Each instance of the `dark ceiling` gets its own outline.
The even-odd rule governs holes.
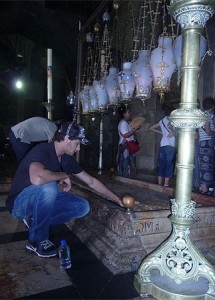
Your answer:
[[[44,48],[52,48],[54,54],[66,70],[66,72],[74,68],[76,64],[77,50],[77,43],[79,19],[83,25],[102,1],[72,1],[0,1],[0,70],[14,64],[14,49],[10,49],[10,47],[7,43],[7,34],[16,34],[27,38],[33,41],[38,45]]]

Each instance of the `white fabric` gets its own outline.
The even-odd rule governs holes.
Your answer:
[[[211,140],[213,137],[207,134],[203,128],[201,126],[198,130],[199,136],[199,141],[207,140]],[[213,114],[206,111],[204,111],[205,114],[207,118],[207,120],[209,123],[210,129],[213,131],[215,131],[213,120],[214,115]]]
[[[175,136],[169,137],[168,136],[171,131],[170,121],[169,120],[167,116],[165,117],[159,121],[159,123],[162,133],[162,138],[160,144],[161,148],[163,146],[170,146],[175,147]]]
[[[52,139],[57,129],[57,126],[51,121],[47,119],[40,117],[33,117],[17,124],[11,128],[16,138],[20,138],[21,142],[29,144],[32,142],[47,141],[48,139],[49,143]]]
[[[124,139],[122,135],[121,136],[121,132],[123,134],[129,133],[128,132],[132,131],[132,129],[129,123],[123,119],[119,122],[118,126],[119,138],[119,144],[121,144],[122,143]],[[132,135],[129,137],[125,139],[128,141],[134,140],[134,136]]]

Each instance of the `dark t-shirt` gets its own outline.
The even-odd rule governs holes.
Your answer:
[[[50,170],[55,172],[62,171],[68,174],[77,174],[84,170],[77,162],[75,157],[64,154],[61,158],[61,162],[59,162],[58,158],[55,151],[54,142],[49,143],[43,143],[39,144],[32,149],[23,159],[20,163],[17,170],[15,175],[13,181],[8,197],[6,201],[6,205],[9,211],[12,211],[14,201],[20,192],[25,188],[31,185],[29,174],[29,167],[31,163],[36,162],[42,163],[46,168]]]

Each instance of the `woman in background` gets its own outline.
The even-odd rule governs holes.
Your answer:
[[[134,133],[142,126],[138,124],[135,128],[131,128],[130,124],[131,114],[131,113],[128,107],[124,105],[121,105],[118,110],[118,113],[121,120],[120,121],[118,125],[119,143],[118,147],[117,164],[117,175],[125,177],[134,177],[136,174],[136,159],[135,154],[133,154],[129,153],[129,151],[127,141],[135,140],[135,138]]]
[[[158,184],[164,186],[164,187],[168,187],[170,183],[170,178],[173,177],[174,173],[175,151],[175,131],[171,125],[169,119],[169,117],[174,108],[173,107],[168,105],[164,105],[163,108],[165,116],[164,118],[163,118],[158,122],[150,126],[149,129],[150,130],[154,132],[158,133],[163,136],[162,137],[160,143],[159,157],[158,176]]]
[[[214,185],[214,138],[215,134],[214,121],[214,110],[215,102],[212,97],[208,97],[203,100],[203,109],[205,114],[207,118],[206,122],[204,126],[198,129],[199,137],[199,179],[200,179],[199,192],[205,194],[209,193],[209,189],[213,189]]]

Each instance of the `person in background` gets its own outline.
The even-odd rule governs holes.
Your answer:
[[[57,129],[56,124],[50,120],[42,117],[32,117],[21,122],[12,127],[9,133],[9,138],[12,148],[15,153],[18,162],[20,162],[26,154],[35,144],[39,142],[46,141],[50,142],[52,139]]]
[[[196,129],[194,139],[195,137],[194,144],[194,164],[193,175],[192,186],[194,190],[195,191],[199,191],[199,184],[200,186],[199,179],[199,138],[198,129]],[[197,108],[200,109],[200,102],[198,98],[197,101]]]
[[[174,108],[172,106],[168,105],[164,105],[163,108],[165,116],[164,118],[163,118],[158,122],[150,126],[149,129],[150,130],[154,132],[159,133],[162,137],[160,142],[159,157],[158,162],[159,160],[158,173],[158,184],[165,187],[168,187],[170,183],[170,178],[173,177],[174,173],[175,150],[175,131],[171,125],[170,122],[169,117]]]
[[[214,139],[215,135],[214,120],[214,109],[215,103],[214,98],[210,97],[206,97],[208,98],[203,99],[203,110],[207,118],[206,122],[203,127],[198,128],[199,142],[199,157],[198,155],[199,163],[199,177],[200,183],[199,188],[199,192],[205,194],[209,193],[209,189],[213,189],[214,185]]]
[[[6,205],[12,216],[21,220],[29,227],[29,240],[26,249],[35,253],[41,257],[49,257],[57,255],[56,247],[49,239],[49,229],[51,225],[63,224],[71,220],[85,216],[90,211],[89,203],[83,198],[71,192],[71,185],[70,176],[74,176],[82,181],[100,194],[105,198],[123,207],[121,199],[97,179],[93,177],[83,170],[76,160],[74,154],[80,150],[80,143],[86,145],[90,143],[85,137],[85,131],[83,127],[75,123],[65,122],[61,126],[57,131],[51,143],[41,143],[37,145],[29,151],[20,163],[16,172],[6,203]]]
[[[137,130],[140,129],[141,125],[136,126],[135,128],[131,128],[130,123],[131,117],[131,113],[129,109],[129,108],[124,105],[121,105],[118,110],[119,118],[120,116],[120,121],[118,125],[119,142],[118,144],[117,165],[117,175],[125,177],[134,177],[136,174],[136,158],[135,154],[130,154],[128,148],[127,141],[134,140],[135,140],[135,136],[134,135]]]
[[[199,136],[198,131],[197,129],[195,133],[194,150],[194,164],[193,175],[192,186],[195,191],[198,191],[199,189],[200,182],[199,175]]]

